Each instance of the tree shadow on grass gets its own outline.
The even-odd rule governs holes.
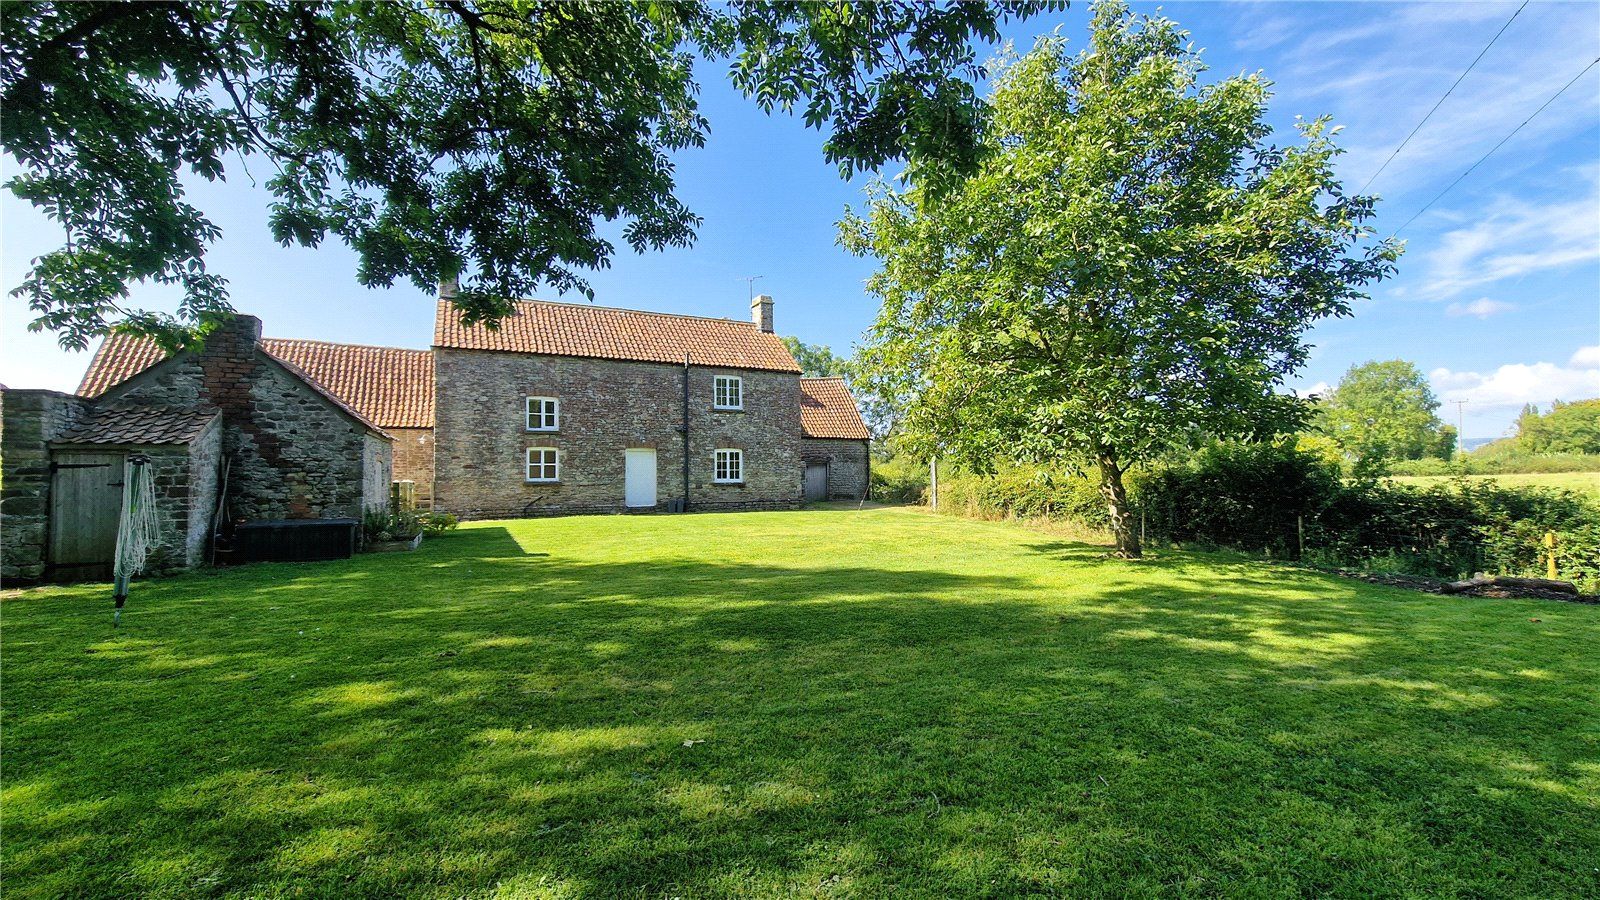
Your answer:
[[[225,572],[150,584],[125,633],[108,637],[70,593],[8,614],[7,871],[18,894],[532,894],[596,896],[907,892],[937,894],[1216,892],[1369,893],[1496,884],[1508,892],[1551,893],[1583,886],[1594,810],[1592,663],[1519,634],[1477,645],[1459,631],[1488,625],[1473,616],[1434,627],[1414,606],[1355,585],[1273,571],[1264,591],[1259,566],[1162,561],[1145,568],[1072,557],[1089,586],[1065,597],[1030,570],[990,575],[867,564],[848,554],[810,566],[727,562],[695,556],[606,559],[527,547],[507,529],[483,526],[398,557]],[[1553,627],[1593,635],[1592,622],[1575,613]]]

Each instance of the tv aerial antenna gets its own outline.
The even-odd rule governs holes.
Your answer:
[[[755,275],[753,276],[747,276],[737,277],[735,280],[746,282],[749,290],[749,299],[753,300],[755,296],[754,291],[754,282],[765,277],[761,275]]]

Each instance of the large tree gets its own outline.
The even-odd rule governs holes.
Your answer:
[[[995,40],[998,22],[1058,3],[821,3],[690,0],[622,3],[525,0],[397,0],[393,2],[193,0],[179,3],[16,2],[0,4],[0,100],[6,119],[0,143],[20,166],[6,187],[62,225],[67,242],[36,260],[19,289],[45,327],[75,348],[115,324],[173,339],[226,309],[226,280],[205,266],[205,250],[220,234],[204,212],[184,200],[184,178],[218,179],[245,158],[270,174],[272,232],[279,241],[314,246],[334,234],[358,252],[360,283],[376,287],[407,278],[421,289],[460,276],[459,305],[470,320],[496,320],[538,284],[587,292],[583,271],[607,266],[616,248],[596,230],[600,221],[621,221],[623,239],[636,250],[689,244],[700,220],[675,197],[671,152],[703,143],[709,126],[696,108],[695,60],[730,59],[733,84],[766,110],[801,110],[808,125],[829,130],[825,154],[847,174],[902,158],[923,181],[947,181],[975,165],[980,118],[972,40]],[[175,318],[127,309],[128,286],[145,281],[179,285],[184,301]]]
[[[1329,436],[1347,459],[1364,465],[1381,464],[1384,460],[1421,458],[1428,455],[1448,459],[1455,448],[1455,429],[1444,425],[1436,414],[1440,405],[1426,377],[1412,362],[1398,360],[1370,361],[1351,367],[1322,401],[1316,423],[1319,429]]]
[[[1304,417],[1304,404],[1279,388],[1306,360],[1305,332],[1317,319],[1348,314],[1363,285],[1389,273],[1400,250],[1392,241],[1372,241],[1372,199],[1346,194],[1333,171],[1335,130],[1324,119],[1300,123],[1294,146],[1272,146],[1265,117],[1270,84],[1258,73],[1202,82],[1204,67],[1187,34],[1166,18],[1133,15],[1121,2],[1096,5],[1089,47],[1073,56],[1060,37],[1043,38],[1027,56],[1006,58],[998,70],[978,173],[943,196],[876,183],[864,215],[848,214],[840,227],[844,244],[883,263],[868,284],[883,302],[864,354],[881,393],[904,398],[903,438],[924,454],[955,457],[983,469],[1001,460],[1078,462],[1097,468],[1120,554],[1141,554],[1122,478],[1129,466],[1198,436],[1247,436],[1289,430]]]
[[[846,377],[850,376],[850,359],[835,355],[828,345],[814,344],[807,344],[793,336],[784,336],[782,340],[800,366],[804,377],[825,377],[829,376]]]
[[[1572,402],[1554,401],[1549,413],[1541,415],[1535,405],[1526,406],[1517,420],[1516,441],[1523,451],[1537,453],[1567,453],[1600,454],[1600,399],[1588,399]]]

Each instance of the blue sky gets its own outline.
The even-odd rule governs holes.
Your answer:
[[[1378,286],[1353,318],[1325,323],[1313,331],[1314,357],[1296,386],[1305,390],[1336,381],[1348,366],[1370,359],[1405,357],[1427,371],[1442,399],[1465,399],[1467,437],[1503,434],[1522,403],[1600,396],[1600,67],[1595,68],[1403,233],[1409,244],[1397,277]],[[757,290],[775,296],[778,331],[848,352],[877,311],[861,286],[873,266],[836,247],[834,224],[845,206],[859,202],[862,180],[844,182],[820,155],[821,136],[788,117],[763,115],[728,88],[720,65],[704,65],[699,73],[712,130],[707,147],[678,156],[679,195],[706,220],[694,248],[639,256],[625,250],[592,279],[598,304],[741,318],[747,315],[745,275],[761,275]],[[1297,116],[1330,115],[1344,127],[1341,172],[1352,189],[1366,182],[1520,3],[1165,3],[1163,11],[1192,32],[1215,77],[1260,69],[1277,84],[1271,121],[1286,133]],[[230,280],[234,307],[262,317],[268,335],[425,348],[431,337],[433,299],[408,285],[374,292],[355,283],[355,256],[337,242],[315,249],[278,247],[265,230],[266,193],[236,164],[224,184],[196,184],[190,196],[225,232],[208,256],[210,267]],[[1397,228],[1600,53],[1600,4],[1532,2],[1370,190],[1381,195],[1379,228]],[[61,351],[50,336],[29,334],[26,303],[6,296],[0,303],[0,382],[19,387],[75,388],[89,355]],[[59,244],[59,231],[8,193],[0,197],[0,275],[7,290],[20,282],[30,258]],[[1084,41],[1088,5],[1076,3],[1067,13],[1011,25],[1006,36],[1022,47],[1057,27],[1078,46]],[[169,309],[172,296],[145,285],[134,290],[133,305]]]

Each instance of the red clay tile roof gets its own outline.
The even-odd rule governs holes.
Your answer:
[[[331,343],[319,341],[265,338],[261,345],[268,354],[361,419],[379,428],[425,428],[434,427],[432,351]],[[95,397],[166,358],[152,339],[115,333],[102,342],[77,392],[82,396]]]
[[[106,338],[96,352],[77,391],[80,396],[95,397],[166,358],[166,353],[151,339],[127,334],[113,333]]]
[[[856,440],[869,440],[871,436],[843,379],[836,377],[800,378],[801,396],[801,424],[803,437]]]
[[[800,368],[780,339],[748,322],[542,301],[520,301],[496,332],[482,325],[463,326],[455,309],[447,300],[437,306],[434,345],[441,348],[484,350],[677,364],[682,365],[686,351],[694,365],[799,373]]]
[[[56,443],[69,444],[185,444],[198,437],[220,413],[214,408],[186,408],[132,404],[111,404],[93,409],[90,413],[56,438]]]
[[[434,371],[431,351],[332,343],[319,341],[266,338],[262,342],[264,349],[279,360],[296,366],[330,393],[379,426],[385,428],[431,428],[434,424]]]

